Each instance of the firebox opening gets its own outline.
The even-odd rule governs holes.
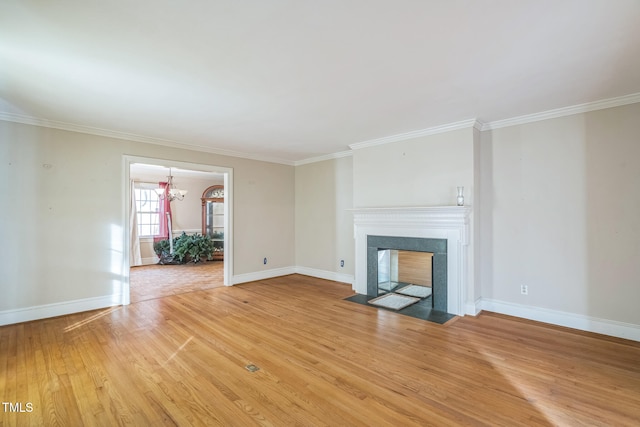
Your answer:
[[[418,296],[423,297],[430,306],[433,306],[432,296],[432,271],[433,253],[416,251],[389,249],[378,248],[378,296],[390,292],[398,292],[403,293],[403,289],[407,289],[408,286],[412,286],[411,290]]]
[[[404,293],[410,290],[397,289],[393,282],[412,284],[416,280],[420,286],[415,286],[410,291],[423,291],[428,287],[424,286],[430,283],[429,308],[447,313],[447,239],[422,238],[398,236],[381,236],[367,235],[367,297],[377,297],[385,292]],[[395,264],[396,252],[398,266],[397,281],[391,265]],[[380,267],[379,258],[383,260],[382,270],[387,271],[387,275],[379,274]],[[426,299],[425,295],[408,295]],[[429,280],[425,280],[425,274],[430,276]],[[388,251],[388,262],[384,262],[387,258],[386,251]],[[427,265],[419,267],[422,262]],[[430,261],[420,257],[428,257]]]

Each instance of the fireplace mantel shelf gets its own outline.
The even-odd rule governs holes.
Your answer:
[[[459,206],[454,205],[450,206],[422,206],[400,207],[374,207],[356,208],[348,209],[348,211],[355,213],[373,213],[380,212],[378,213],[393,212],[404,212],[408,213],[429,212],[433,213],[444,212],[458,213],[465,212],[471,212],[471,206],[468,205],[464,206]]]
[[[465,245],[468,243],[468,226],[472,209],[470,206],[436,206],[432,207],[376,207],[351,209],[354,219],[354,234],[358,226],[370,225],[408,227],[452,228],[459,229],[462,233],[461,237]]]
[[[350,211],[383,211],[387,210],[410,211],[433,210],[435,211],[440,210],[447,210],[451,209],[461,211],[470,210],[471,206],[469,205],[462,206],[452,205],[443,205],[441,206],[420,206],[398,207],[368,207],[347,209]]]

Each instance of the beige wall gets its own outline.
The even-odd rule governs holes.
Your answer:
[[[352,156],[293,167],[18,124],[0,121],[0,189],[5,199],[0,216],[0,256],[7,261],[0,275],[1,292],[0,311],[114,294],[122,283],[123,154],[234,168],[234,275],[295,266],[353,276],[354,253],[351,207],[454,205],[456,185],[464,185],[467,204],[474,206],[474,257],[476,276],[470,292],[485,300],[640,325],[640,281],[640,228],[637,223],[640,216],[639,168],[634,164],[640,157],[640,103],[626,106],[481,132],[472,128],[355,150]],[[522,284],[529,286],[529,296],[519,294]],[[339,268],[339,259],[345,259],[345,268]]]
[[[469,128],[382,145],[354,150],[354,208],[375,207],[426,206],[456,205],[456,186],[465,186],[465,204],[473,205],[473,128]]]
[[[481,227],[482,293],[484,298],[640,325],[640,312],[637,305],[640,300],[640,192],[637,187],[640,182],[640,169],[636,163],[640,157],[640,103],[484,132],[482,138],[482,223]],[[529,296],[520,295],[520,284],[528,285]]]
[[[123,249],[124,155],[148,157],[234,168],[234,274],[250,273],[268,268],[291,267],[294,262],[294,168],[290,166],[249,160],[26,125],[0,121],[0,189],[5,201],[0,214],[0,256],[7,261],[0,278],[3,296],[0,300],[0,311],[118,294],[123,280]],[[269,257],[268,267],[262,264],[263,257]]]
[[[223,184],[223,177],[220,176],[214,179],[198,179],[182,177],[173,180],[177,188],[187,190],[188,192],[183,201],[175,201],[172,203],[173,229],[174,233],[182,231],[195,231],[202,233],[202,206],[201,197],[205,189],[213,185],[219,184]]]
[[[295,179],[296,199],[296,266],[310,268],[334,273],[350,275],[354,275],[354,255],[353,218],[349,210],[352,206],[353,194],[353,177],[352,158],[350,156],[303,165],[296,167]],[[340,267],[340,259],[345,261],[344,267]]]

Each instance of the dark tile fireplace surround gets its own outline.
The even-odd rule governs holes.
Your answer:
[[[387,249],[407,251],[428,252],[433,254],[432,261],[432,296],[423,301],[400,310],[397,313],[443,324],[456,316],[447,312],[447,239],[383,236],[367,235],[367,295],[355,295],[346,299],[350,301],[363,304],[379,295],[378,284],[378,251]]]
[[[378,251],[387,249],[433,253],[432,278],[432,293],[433,309],[444,312],[447,312],[447,239],[441,239],[405,237],[375,236],[369,235],[367,238],[367,295],[371,297],[378,297]]]

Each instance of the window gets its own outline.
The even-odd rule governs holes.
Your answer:
[[[158,184],[150,183],[136,183],[135,188],[135,193],[137,213],[137,217],[138,233],[139,237],[152,237],[158,235],[159,231],[159,198],[155,191],[158,187]]]

